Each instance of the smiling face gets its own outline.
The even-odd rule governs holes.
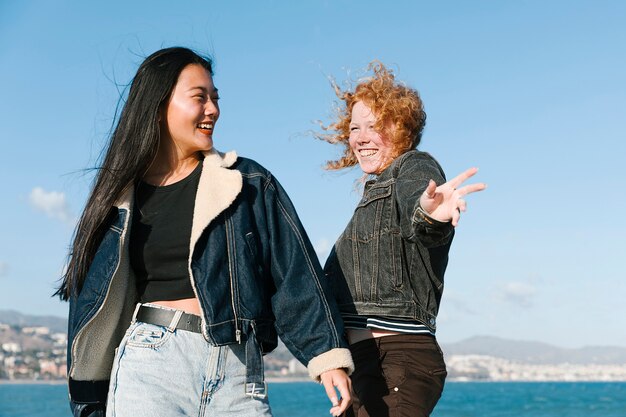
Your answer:
[[[380,132],[375,129],[376,117],[372,112],[370,108],[361,101],[357,101],[354,105],[352,109],[351,121],[349,127],[350,131],[349,142],[351,148],[363,172],[369,174],[380,174],[388,165],[391,161],[392,157],[392,147]]]
[[[190,64],[182,70],[168,102],[161,116],[161,130],[163,139],[170,140],[180,160],[200,151],[207,151],[213,148],[213,130],[220,113],[218,103],[219,95],[213,83],[211,74],[199,64]]]

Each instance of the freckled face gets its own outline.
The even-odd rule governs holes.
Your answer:
[[[349,145],[354,153],[363,172],[369,174],[380,174],[388,164],[392,157],[392,148],[388,142],[374,127],[377,120],[370,108],[361,101],[359,101],[353,106],[350,127]]]
[[[161,117],[161,131],[164,139],[168,139],[172,141],[179,155],[183,157],[199,151],[206,151],[213,148],[213,130],[220,113],[218,103],[219,97],[210,73],[199,64],[190,64],[182,70],[165,109]]]

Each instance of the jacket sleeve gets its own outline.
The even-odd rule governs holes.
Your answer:
[[[104,405],[83,404],[79,404],[72,402],[70,402],[71,409],[74,417],[105,417],[106,411]]]
[[[350,374],[354,368],[353,362],[343,335],[343,323],[330,290],[330,286],[322,270],[314,250],[290,200],[281,185],[271,176],[265,185],[264,195],[269,237],[271,272],[276,291],[272,298],[272,308],[276,321],[276,330],[287,347],[297,359],[307,366],[310,377],[319,381],[320,374],[328,370],[343,368]]]
[[[74,380],[70,377],[68,380],[68,388],[70,396],[70,407],[74,417],[105,417],[105,409],[106,405],[109,382],[108,380],[96,381],[78,381]]]
[[[109,382],[108,380],[98,381],[78,381],[73,379],[69,374],[72,363],[71,351],[76,330],[75,324],[75,313],[78,294],[72,291],[69,301],[70,306],[69,310],[68,325],[67,359],[68,379],[68,389],[70,406],[73,417],[105,417],[105,411]]]
[[[396,183],[396,192],[395,197],[399,212],[401,229],[404,238],[413,242],[418,241],[427,248],[442,246],[450,242],[454,229],[451,222],[440,222],[430,217],[420,206],[420,198],[432,178],[438,186],[446,182],[445,176],[439,164],[429,155],[425,153],[410,153],[405,156],[401,162]]]

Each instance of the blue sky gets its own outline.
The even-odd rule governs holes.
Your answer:
[[[168,1],[104,2],[4,0],[0,4],[0,76],[3,85],[0,103],[0,171],[4,186],[0,224],[0,307],[32,314],[66,315],[67,305],[50,297],[61,271],[76,219],[85,201],[92,175],[84,169],[94,166],[109,131],[119,94],[145,56],[162,47],[184,45],[215,56],[215,83],[220,89],[222,113],[215,134],[216,147],[256,159],[274,172],[289,193],[322,260],[348,220],[358,199],[354,184],[359,172],[329,173],[320,169],[324,161],[337,155],[339,150],[313,139],[317,120],[329,121],[335,99],[327,78],[356,81],[370,61],[377,58],[396,70],[399,79],[420,90],[429,117],[421,148],[435,155],[450,177],[470,166],[481,167],[477,178],[489,184],[487,191],[469,198],[469,210],[460,222],[451,254],[437,336],[446,343],[481,334],[546,342],[569,348],[595,344],[625,346],[626,246],[624,167],[626,156],[626,4],[620,1],[457,1],[437,2],[415,1],[224,2],[192,1],[176,4]]]

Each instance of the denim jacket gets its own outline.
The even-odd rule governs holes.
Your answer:
[[[240,158],[233,152],[222,154],[214,150],[206,153],[195,202],[188,265],[193,288],[201,306],[203,322],[203,337],[212,345],[246,343],[247,393],[263,395],[263,380],[262,355],[275,349],[278,334],[295,357],[307,366],[311,376],[317,380],[323,371],[339,368],[353,369],[352,359],[342,336],[343,325],[337,308],[312,246],[285,191],[267,170],[252,160]],[[104,405],[115,351],[131,321],[137,299],[135,278],[129,262],[128,245],[134,194],[132,186],[111,211],[107,220],[108,228],[93,259],[81,291],[70,296],[68,343],[68,375],[71,404],[76,416],[88,414]]]
[[[337,240],[325,265],[325,272],[331,279],[340,311],[347,313],[365,315],[390,316],[418,320],[435,332],[436,320],[443,289],[443,280],[454,230],[450,222],[440,222],[429,217],[419,206],[420,198],[431,178],[439,185],[445,182],[445,176],[439,164],[427,153],[412,150],[401,155],[375,179],[366,183],[363,196],[346,228]]]

